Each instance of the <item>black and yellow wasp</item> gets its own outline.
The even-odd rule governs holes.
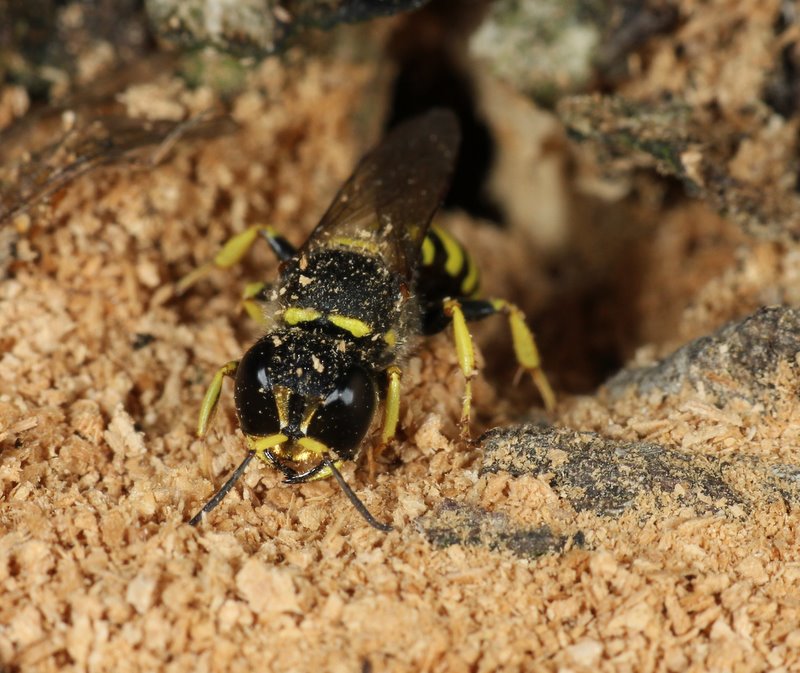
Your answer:
[[[298,483],[333,476],[368,523],[385,532],[392,528],[376,521],[342,478],[339,468],[343,461],[356,459],[379,404],[383,400],[383,423],[378,450],[394,439],[399,416],[402,363],[422,335],[439,332],[452,322],[458,362],[466,381],[462,415],[462,433],[468,434],[472,378],[475,374],[474,350],[466,322],[502,312],[508,316],[517,361],[531,375],[549,409],[555,399],[541,368],[534,340],[520,310],[504,300],[478,299],[479,275],[473,260],[453,237],[430,223],[444,196],[454,165],[459,139],[457,118],[449,111],[435,110],[399,125],[360,162],[304,245],[298,250],[268,227],[253,226],[230,240],[211,262],[196,269],[179,283],[182,291],[214,267],[228,267],[240,260],[257,238],[264,237],[281,262],[279,281],[272,287],[258,285],[245,292],[245,306],[256,318],[266,316],[267,332],[240,359],[221,366],[205,394],[198,423],[198,435],[204,436],[219,400],[223,380],[227,375],[235,380],[234,399],[239,422],[250,451],[229,480],[190,522],[194,526],[219,503],[255,456],[284,473],[286,483]],[[264,312],[258,300],[268,302]]]

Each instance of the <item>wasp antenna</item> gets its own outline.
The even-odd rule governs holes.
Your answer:
[[[338,469],[327,454],[323,459],[323,464],[328,467],[342,490],[356,509],[369,525],[385,533],[391,532],[393,529],[392,525],[382,523],[376,520],[356,494],[346,482]]]
[[[242,462],[236,469],[232,475],[195,516],[188,522],[190,526],[195,526],[202,521],[204,515],[213,510],[223,499],[243,474],[246,468],[255,455],[255,450],[250,450]]]

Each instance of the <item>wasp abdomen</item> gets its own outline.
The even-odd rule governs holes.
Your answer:
[[[446,231],[433,225],[427,233],[422,245],[419,275],[417,285],[423,306],[439,302],[446,297],[472,297],[477,294],[479,287],[479,274],[473,258],[457,240]]]

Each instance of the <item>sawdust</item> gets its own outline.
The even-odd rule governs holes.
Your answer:
[[[592,344],[602,335],[578,330],[558,295],[559,280],[532,266],[523,234],[502,232],[459,213],[442,218],[478,254],[490,293],[520,301],[539,331],[545,363],[562,395],[552,423],[624,443],[645,441],[702,462],[708,480],[719,460],[738,459],[725,473],[725,488],[742,502],[697,490],[683,476],[669,493],[644,492],[614,513],[579,507],[580,487],[552,480],[570,457],[562,446],[547,449],[548,472],[485,471],[487,445],[466,445],[457,437],[462,383],[448,333],[429,339],[404,368],[400,439],[386,455],[374,485],[359,466],[346,464],[343,474],[378,519],[391,521],[396,530],[386,536],[366,526],[331,480],[287,487],[275,472],[254,464],[219,508],[196,530],[185,523],[244,456],[228,387],[208,438],[198,441],[193,432],[204,389],[217,366],[239,356],[258,333],[238,308],[246,281],[274,277],[277,268],[268,250],[256,248],[238,269],[216,272],[184,296],[175,299],[171,284],[212,255],[230,234],[256,222],[269,223],[294,243],[302,242],[373,136],[354,113],[377,85],[368,66],[309,59],[299,67],[265,61],[231,105],[238,129],[215,138],[184,138],[153,167],[105,166],[77,179],[27,216],[14,260],[0,286],[0,666],[9,671],[117,670],[277,671],[790,670],[800,667],[800,574],[798,502],[792,500],[798,457],[797,371],[784,360],[771,373],[770,404],[741,397],[724,401],[691,385],[643,394],[633,385],[619,394],[569,395],[570,363],[557,355],[562,340]],[[650,365],[684,343],[769,303],[798,304],[800,246],[790,243],[754,243],[698,202],[678,201],[644,234],[625,244],[642,269],[634,304],[618,310],[635,318],[623,343],[637,366]],[[508,352],[506,328],[501,324],[480,331],[488,375],[475,381],[475,433],[501,424],[543,418],[529,381],[512,391],[508,371],[491,365]],[[179,120],[207,108],[213,93],[191,94],[176,82],[158,90],[158,108]],[[785,491],[755,488],[749,460],[781,468]],[[132,116],[152,114],[151,89],[137,86],[120,98]],[[652,61],[649,74],[684,87],[663,48]],[[424,522],[450,516],[440,537],[426,536]],[[749,76],[735,83],[740,97],[758,84]],[[615,285],[631,283],[626,265],[618,264]]]

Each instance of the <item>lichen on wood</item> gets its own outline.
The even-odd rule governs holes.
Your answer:
[[[747,141],[740,138],[740,131],[723,118],[716,118],[713,113],[695,109],[681,99],[658,103],[626,99],[616,96],[591,95],[566,98],[559,103],[558,110],[572,138],[598,154],[598,162],[608,171],[622,171],[634,169],[651,169],[681,181],[690,195],[704,199],[721,214],[735,221],[749,233],[774,239],[799,239],[800,231],[797,215],[800,210],[800,197],[790,176],[797,174],[798,162],[790,150],[798,144],[788,127],[785,141],[791,145],[780,147],[775,157],[761,155],[758,160],[771,163],[762,172],[736,173],[736,157]],[[766,110],[757,109],[744,114],[753,127],[764,127]],[[773,161],[783,157],[783,163]]]
[[[424,5],[428,0],[245,0],[233,3],[216,0],[147,0],[146,7],[152,25],[159,35],[186,48],[209,46],[236,55],[260,58],[283,51],[303,31],[312,28],[330,28],[341,23],[355,23],[414,9]]]

